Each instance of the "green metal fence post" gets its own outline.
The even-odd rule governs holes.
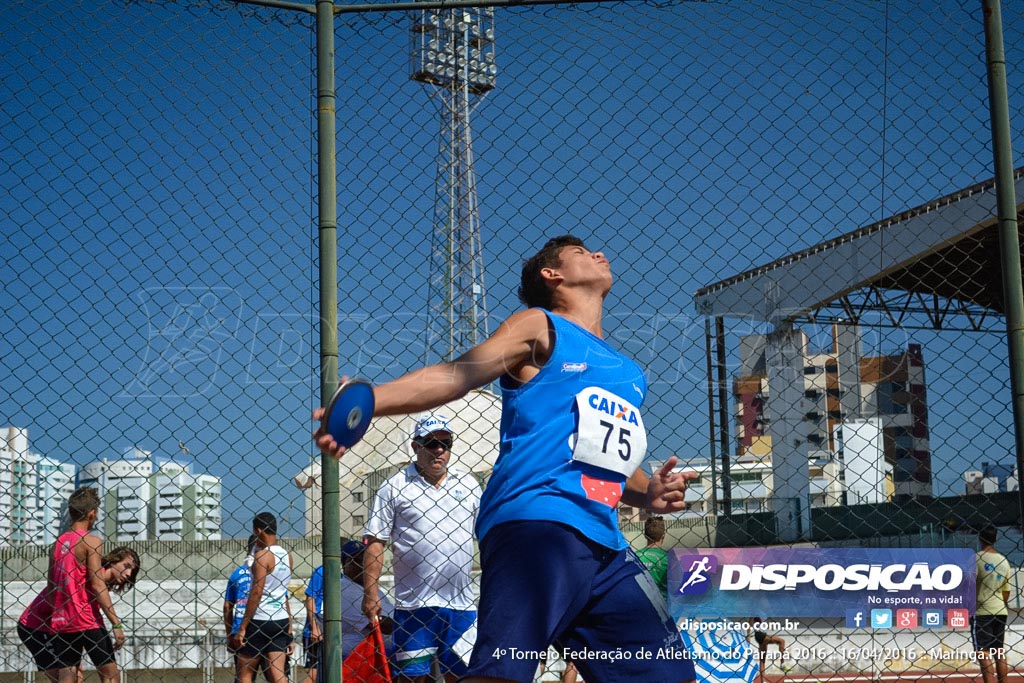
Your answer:
[[[334,49],[334,0],[317,0],[316,13],[318,152],[320,332],[321,388],[321,405],[325,405],[335,390],[338,377],[337,288],[336,120]],[[322,668],[320,674],[324,683],[334,683],[341,680],[341,569],[339,465],[333,458],[322,458],[322,537],[324,580],[324,631]]]
[[[1018,478],[1024,470],[1024,284],[1022,278],[1019,235],[1017,222],[1005,55],[1003,41],[1000,0],[982,0],[986,45],[986,57],[996,185],[998,227],[1003,282],[1004,308],[1006,315],[1017,466]],[[1020,523],[1024,526],[1024,497],[1018,490],[1018,506],[1021,512]]]

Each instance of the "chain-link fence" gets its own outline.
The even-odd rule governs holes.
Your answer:
[[[668,518],[665,547],[827,546],[976,548],[976,531],[990,523],[1002,530],[997,546],[1016,569],[1024,560],[995,202],[982,4],[973,0],[906,3],[861,0],[845,2],[643,2],[408,9],[345,7],[335,17],[340,372],[378,383],[464,350],[517,310],[520,262],[551,236],[572,233],[609,256],[615,278],[603,321],[609,343],[641,364],[649,380],[647,470],[675,455],[699,476],[689,490],[690,511]],[[316,34],[311,12],[218,1],[12,2],[0,9],[4,37],[0,214],[4,252],[0,480],[0,681],[36,680],[32,659],[16,638],[19,615],[44,586],[50,549],[65,522],[63,504],[76,486],[95,486],[103,497],[96,526],[107,549],[127,544],[141,555],[142,575],[134,589],[113,599],[128,637],[118,660],[124,681],[227,681],[234,675],[223,614],[226,583],[243,561],[254,514],[271,511],[293,560],[289,601],[296,638],[306,613],[306,589],[321,560],[322,478],[308,414],[319,402]],[[977,673],[963,629],[890,631],[871,639],[894,657],[839,657],[838,643],[861,643],[842,619],[821,619],[783,636],[806,651],[787,676],[894,675],[906,669],[949,677]],[[406,475],[415,454],[412,417],[379,418],[341,466],[341,536],[362,539],[382,486]],[[497,455],[501,391],[495,383],[442,409],[456,435],[449,465],[485,487]],[[1024,129],[1020,68],[1024,16],[1008,2],[1003,14],[1012,131]],[[644,547],[644,512],[622,504],[619,526],[636,549]],[[1011,665],[1020,666],[1014,582],[1008,638]],[[396,600],[390,547],[384,555],[382,586]],[[290,680],[303,681],[305,650],[292,655]],[[563,664],[556,660],[539,679],[558,680]]]

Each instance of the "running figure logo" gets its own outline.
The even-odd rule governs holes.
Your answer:
[[[710,575],[719,568],[716,556],[701,555],[679,556],[679,566],[683,569],[680,587],[677,592],[681,595],[701,595],[706,593],[711,585]]]

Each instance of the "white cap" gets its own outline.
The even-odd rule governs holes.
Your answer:
[[[435,432],[446,432],[454,436],[454,433],[450,426],[448,417],[433,414],[429,414],[417,420],[413,432],[413,439],[417,439],[425,437]]]

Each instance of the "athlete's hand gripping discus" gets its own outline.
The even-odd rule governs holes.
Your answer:
[[[332,437],[339,446],[350,447],[360,441],[367,430],[373,415],[375,403],[372,386],[364,380],[353,379],[345,382],[337,389],[327,406],[321,420],[321,429]]]

